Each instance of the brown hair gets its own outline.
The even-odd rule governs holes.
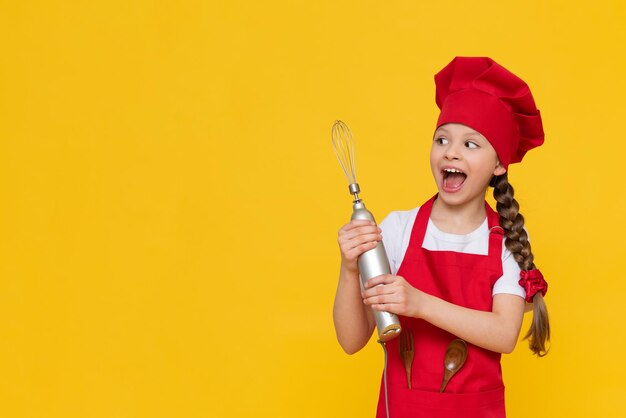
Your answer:
[[[500,225],[504,230],[506,248],[511,252],[514,258],[522,270],[535,270],[534,259],[527,233],[524,229],[524,218],[519,212],[519,204],[514,198],[514,189],[508,181],[507,173],[492,178],[490,185],[494,187],[493,195],[497,203],[496,207],[500,218]],[[531,326],[524,338],[529,340],[529,348],[541,358],[547,354],[546,344],[550,341],[550,329],[547,308],[541,292],[537,292],[533,298],[533,317]]]

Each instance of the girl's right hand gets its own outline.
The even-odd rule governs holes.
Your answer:
[[[338,230],[338,243],[340,248],[342,260],[342,267],[351,272],[358,272],[357,258],[363,253],[376,247],[377,243],[382,240],[381,230],[374,222],[367,220],[352,220]]]

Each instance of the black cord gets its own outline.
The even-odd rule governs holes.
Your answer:
[[[384,386],[385,402],[386,414],[387,418],[389,418],[389,407],[388,403],[387,382],[387,356],[386,343],[381,340],[376,341],[381,345],[384,351]]]

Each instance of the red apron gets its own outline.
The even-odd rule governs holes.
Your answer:
[[[387,377],[389,414],[390,418],[426,417],[431,418],[466,418],[505,417],[504,400],[504,387],[501,373],[500,354],[468,344],[468,354],[465,364],[449,382],[444,393],[439,393],[444,371],[444,356],[448,344],[457,337],[423,320],[400,316],[403,332],[409,330],[413,333],[415,354],[412,366],[412,389],[408,389],[406,373],[398,348],[398,337],[386,343],[388,354]],[[497,279],[502,276],[502,230],[499,226],[499,216],[485,203],[490,231],[488,256],[445,251],[431,251],[421,248],[435,196],[419,209],[412,231],[406,254],[397,274],[403,277],[415,288],[455,304],[477,310],[492,311],[492,288]],[[383,382],[380,393],[377,414],[377,418],[386,418]]]

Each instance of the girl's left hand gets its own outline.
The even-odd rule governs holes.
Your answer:
[[[409,284],[403,277],[386,274],[374,277],[366,283],[362,296],[365,304],[371,306],[374,310],[383,311],[405,316],[419,318],[420,316],[420,305],[419,300],[423,293]]]

